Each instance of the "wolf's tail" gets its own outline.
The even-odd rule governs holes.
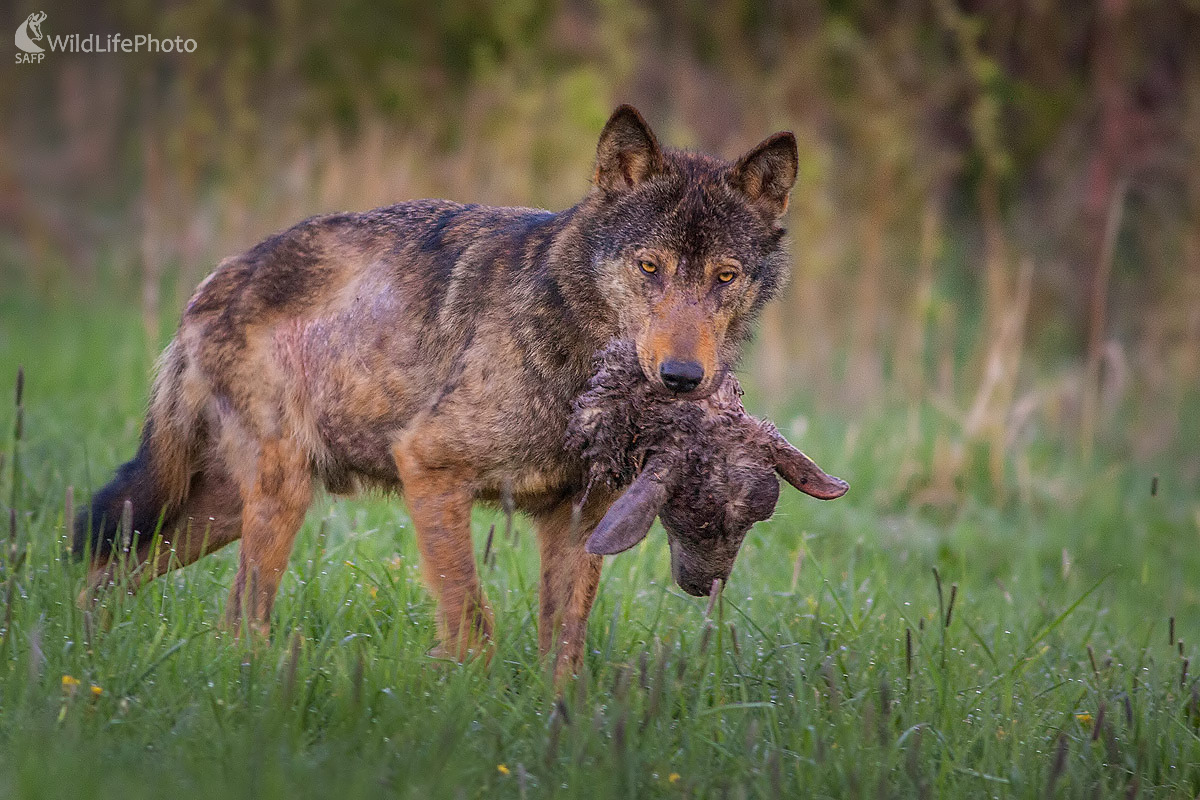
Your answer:
[[[125,502],[130,501],[132,508],[132,531],[144,544],[156,532],[173,522],[187,498],[205,435],[202,412],[207,394],[189,374],[186,356],[178,340],[170,344],[161,357],[139,448],[134,458],[118,468],[115,477],[94,495],[90,507],[81,510],[74,523],[72,552],[81,557],[90,548],[92,559],[103,559],[114,551]]]

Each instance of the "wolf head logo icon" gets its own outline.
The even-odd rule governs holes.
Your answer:
[[[26,19],[17,29],[15,35],[15,43],[18,48],[28,53],[40,53],[44,52],[43,48],[36,43],[44,38],[43,34],[40,28],[41,23],[48,17],[44,10],[30,14]]]

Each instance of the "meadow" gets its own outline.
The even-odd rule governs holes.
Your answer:
[[[66,54],[0,69],[0,666],[0,798],[512,798],[1195,797],[1200,795],[1200,124],[1200,18],[1195,1],[1017,3],[766,0],[523,0],[519,2],[77,2],[41,0],[47,35],[124,33],[196,39],[196,53]],[[154,363],[194,285],[220,260],[309,215],[424,197],[564,209],[587,193],[600,127],[619,102],[635,103],[665,143],[734,158],[777,129],[796,132],[801,169],[787,217],[795,279],[765,314],[741,373],[749,404],[852,489],[826,504],[785,488],[774,518],[755,526],[719,599],[690,598],[671,583],[664,532],[608,562],[590,625],[583,673],[559,696],[537,655],[537,552],[528,520],[481,509],[473,533],[498,632],[491,664],[434,661],[433,604],[420,582],[410,521],[397,498],[320,499],[309,514],[282,583],[270,642],[237,643],[218,625],[236,562],[236,545],[130,595],[118,589],[85,611],[76,605],[85,569],[66,555],[66,519],[135,451]],[[0,30],[14,31],[34,8],[12,5]]]
[[[235,643],[218,625],[237,546],[155,582],[133,597],[117,590],[88,612],[75,605],[84,568],[64,554],[68,486],[77,506],[135,446],[149,380],[147,336],[124,292],[6,291],[0,299],[0,376],[11,400],[23,365],[23,411],[5,402],[2,495],[8,519],[0,571],[0,798],[118,797],[950,797],[1194,797],[1200,790],[1200,663],[1190,667],[1200,636],[1200,502],[1186,441],[1146,463],[1103,452],[1086,463],[1067,449],[1024,447],[1038,479],[1017,498],[1000,499],[968,468],[953,508],[897,496],[890,488],[918,430],[938,413],[927,407],[813,415],[801,392],[773,414],[804,448],[853,485],[846,498],[825,504],[786,489],[775,517],[752,530],[726,591],[715,602],[686,596],[672,583],[661,529],[632,551],[609,560],[590,626],[585,672],[558,697],[536,653],[536,547],[526,520],[480,511],[474,526],[480,558],[495,527],[482,575],[499,624],[494,660],[460,665],[432,660],[432,605],[418,578],[414,540],[401,501],[385,498],[320,502],[309,515],[282,585],[271,643]]]

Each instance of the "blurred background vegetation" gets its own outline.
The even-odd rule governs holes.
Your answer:
[[[634,102],[666,142],[734,157],[776,129],[793,129],[800,140],[801,175],[788,216],[796,264],[789,292],[769,311],[746,369],[758,409],[846,420],[848,439],[859,435],[855,420],[888,419],[872,490],[883,501],[950,509],[968,489],[998,504],[1069,491],[1044,478],[1063,463],[1163,462],[1176,486],[1200,486],[1200,2],[912,0],[888,3],[841,0],[406,2],[267,0],[248,2],[115,0],[91,5],[42,0],[3,11],[1,30],[12,30],[33,10],[46,10],[45,34],[116,32],[197,39],[194,54],[47,54],[43,64],[0,67],[0,277],[7,303],[108,302],[144,327],[147,370],[193,286],[223,258],[308,215],[424,197],[565,208],[585,193],[598,130],[617,102]],[[789,425],[803,442],[804,416]]]

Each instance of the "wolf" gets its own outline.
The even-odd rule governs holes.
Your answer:
[[[588,386],[593,354],[614,338],[632,341],[644,376],[665,394],[702,399],[720,386],[750,335],[754,319],[787,279],[788,263],[782,220],[799,166],[793,133],[775,133],[735,161],[663,147],[636,108],[618,107],[600,133],[591,188],[577,205],[559,212],[418,200],[360,213],[341,213],[311,218],[221,263],[191,295],[174,338],[161,357],[138,450],[75,521],[73,550],[88,554],[92,588],[110,584],[124,561],[142,583],[240,539],[242,545],[225,615],[228,626],[267,632],[276,591],[315,489],[343,495],[374,487],[402,494],[414,525],[424,581],[437,601],[438,655],[462,660],[487,648],[494,620],[478,578],[469,528],[473,503],[508,501],[534,520],[541,558],[539,644],[560,678],[578,671],[603,560],[584,544],[615,498],[612,491],[587,487],[578,456],[564,445],[573,400]]]

